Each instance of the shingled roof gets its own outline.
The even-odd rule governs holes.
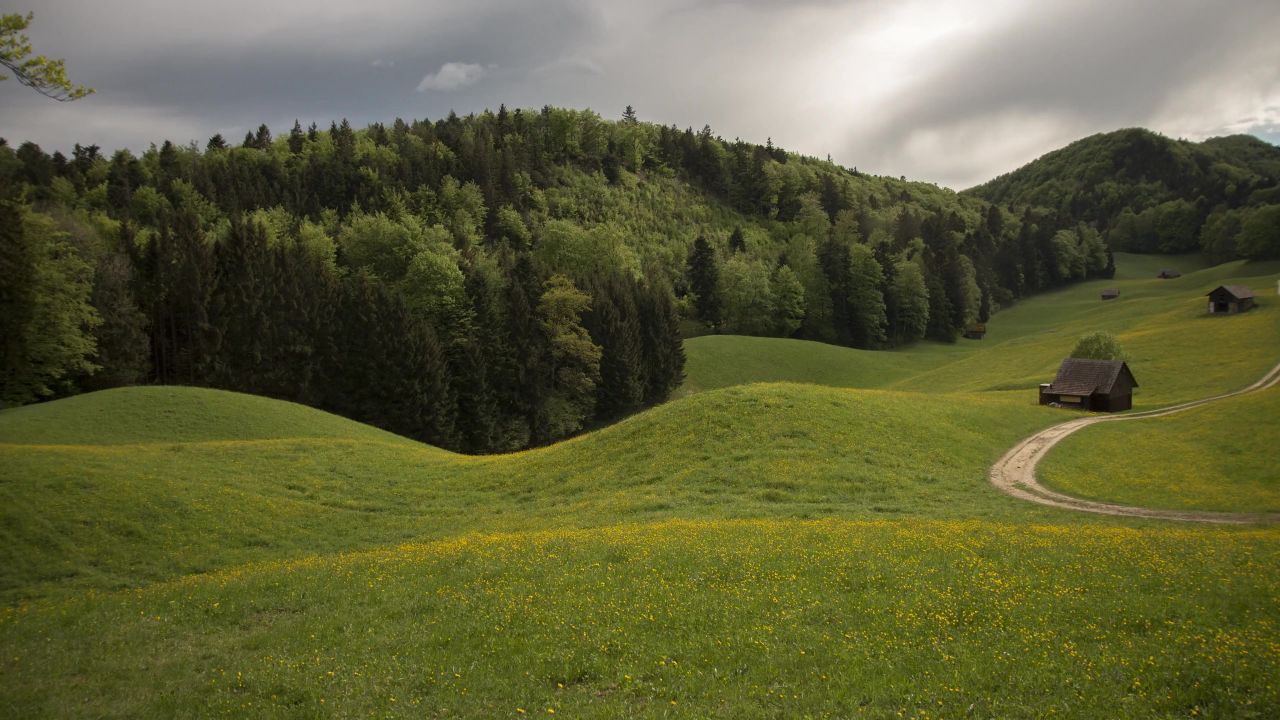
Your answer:
[[[1132,387],[1139,386],[1125,362],[1118,360],[1098,360],[1074,358],[1067,358],[1062,363],[1054,380],[1048,388],[1050,392],[1069,395],[1087,396],[1094,393],[1110,394],[1121,373],[1127,374]]]
[[[1219,290],[1225,290],[1237,300],[1241,300],[1256,297],[1253,291],[1250,287],[1242,285],[1224,285],[1214,289],[1207,295],[1211,295]]]

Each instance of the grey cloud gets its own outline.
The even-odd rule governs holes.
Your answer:
[[[441,91],[449,91],[472,85],[480,81],[487,73],[487,69],[481,65],[472,63],[448,62],[441,66],[438,70],[423,77],[416,89],[420,92],[436,90]]]
[[[1264,106],[1194,107],[1199,97],[1263,98],[1280,104],[1280,16],[1263,2],[1115,2],[1054,0],[1032,4],[970,0],[815,0],[784,4],[761,0],[655,0],[642,4],[581,0],[523,3],[512,0],[371,0],[357,4],[332,0],[228,0],[208,5],[155,0],[42,0],[31,34],[39,51],[66,58],[72,79],[97,87],[99,95],[71,105],[48,103],[12,83],[0,83],[0,136],[67,150],[74,141],[144,149],[147,141],[204,139],[216,131],[235,137],[263,121],[281,133],[298,117],[304,124],[348,118],[355,124],[476,111],[489,107],[587,106],[613,118],[629,103],[647,120],[696,128],[708,122],[719,134],[762,142],[768,136],[784,147],[868,170],[963,186],[1009,169],[1078,136],[1126,125],[1155,124],[1169,132],[1236,131],[1252,117],[1260,134],[1280,123],[1280,115]],[[930,36],[932,23],[959,16],[960,31],[899,58],[891,40],[904,31]],[[914,11],[905,30],[897,14]]]
[[[1280,16],[1269,3],[1204,3],[1195,1],[1122,3],[1093,1],[1088,3],[1037,4],[1024,17],[961,48],[937,48],[953,58],[946,69],[904,90],[893,107],[883,108],[882,122],[858,139],[850,139],[846,154],[865,154],[877,165],[890,163],[911,137],[930,132],[955,135],[958,140],[988,119],[995,128],[1000,117],[1023,117],[1029,122],[1052,123],[1059,129],[1056,145],[1090,133],[1134,125],[1151,125],[1169,100],[1185,88],[1230,66],[1230,59],[1264,44],[1273,46],[1280,33]],[[955,174],[941,179],[960,186],[992,177],[992,168],[973,157],[966,178]],[[962,158],[968,148],[958,142],[951,147]],[[1278,73],[1260,69],[1271,76],[1267,82],[1274,89]],[[912,163],[901,172],[929,172]]]

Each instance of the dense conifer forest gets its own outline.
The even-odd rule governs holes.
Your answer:
[[[3,270],[3,403],[12,405],[118,385],[164,382],[234,389],[306,403],[447,448],[478,454],[545,443],[665,400],[683,378],[682,336],[713,332],[805,338],[862,348],[889,348],[926,338],[952,342],[966,326],[1030,293],[1114,272],[1098,216],[1006,193],[1016,210],[969,195],[903,179],[874,176],[781,149],[638,120],[630,107],[617,122],[576,109],[508,110],[354,129],[345,121],[273,134],[265,124],[236,143],[215,134],[203,147],[162,142],[141,154],[76,145],[70,157],[27,143],[0,146]]]

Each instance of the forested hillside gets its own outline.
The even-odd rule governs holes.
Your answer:
[[[1028,293],[1111,271],[1103,239],[1085,223],[1063,225],[1051,211],[1026,209],[1014,212],[931,185],[866,175],[778,148],[640,122],[631,108],[615,123],[587,110],[499,111],[354,129],[346,121],[274,135],[265,125],[235,145],[216,135],[201,148],[164,142],[140,155],[77,145],[70,158],[27,143],[0,146],[3,373],[2,402],[14,405],[104,387],[151,382],[219,387],[304,402],[450,449],[483,453],[544,443],[662,401],[682,379],[681,329],[806,338],[866,348],[892,347],[927,337],[951,341],[966,325]]]
[[[1202,250],[1214,260],[1280,257],[1280,148],[1248,135],[1213,138],[1200,143],[1170,139],[1144,129],[1128,129],[1088,137],[1051,153],[1015,171],[967,191],[970,195],[1017,207],[1029,205],[1055,209],[1062,223],[1082,222],[1098,229],[1113,250],[1149,253],[1181,253]]]

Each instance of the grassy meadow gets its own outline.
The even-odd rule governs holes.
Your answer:
[[[802,521],[675,522],[460,538],[282,563],[263,563],[122,592],[2,611],[0,625],[5,651],[5,697],[14,716],[491,717],[549,716],[582,717],[1268,717],[1279,704],[1275,566],[1280,556],[1275,532],[1052,526],[961,521]]]
[[[686,396],[601,430],[544,448],[483,458],[456,455],[301,406],[221,391],[157,386],[114,390],[0,412],[0,713],[12,717],[523,717],[1260,717],[1280,715],[1280,528],[1197,527],[1078,514],[1022,503],[990,488],[986,468],[1016,440],[1073,414],[1036,405],[1035,391],[1085,331],[1117,332],[1141,386],[1134,404],[1153,407],[1246,386],[1280,359],[1280,304],[1262,295],[1260,309],[1239,317],[1204,318],[1201,295],[1224,281],[1274,288],[1280,263],[1201,267],[1195,258],[1118,257],[1119,277],[1043,295],[996,314],[986,339],[876,353],[781,340],[716,336],[690,340]],[[1090,427],[1049,455],[1045,479],[1065,490],[1152,506],[1256,509],[1277,493],[1262,464],[1276,434],[1274,389],[1164,419]],[[1208,428],[1225,418],[1250,419],[1259,433],[1228,446]],[[1186,474],[1152,485],[1140,459],[1155,455]],[[1193,485],[1207,448],[1224,483]],[[1172,265],[1188,273],[1178,280],[1154,280],[1156,269]],[[1108,448],[1111,466],[1089,461],[1095,442]],[[1103,286],[1121,287],[1120,300],[1098,301]]]
[[[1280,452],[1280,388],[1275,388],[1187,410],[1182,413],[1130,423],[1103,423],[1080,431],[1055,448],[1038,470],[1046,485],[1080,497],[1163,508],[1235,511],[1280,511]]]
[[[796,381],[848,387],[896,389],[925,393],[1019,391],[1034,402],[1037,384],[1050,381],[1081,335],[1100,329],[1117,335],[1140,386],[1134,394],[1134,409],[1149,409],[1236,389],[1252,383],[1280,359],[1280,297],[1273,301],[1280,262],[1250,263],[1239,261],[1206,268],[1193,257],[1117,255],[1117,278],[1082,283],[1027,300],[994,315],[983,340],[960,339],[955,344],[925,343],[903,350],[883,352],[821,346],[787,340],[714,336],[687,340],[687,392],[745,383],[777,381]],[[1219,284],[1247,284],[1260,294],[1260,308],[1240,316],[1208,316],[1204,295]],[[1180,279],[1156,279],[1159,268],[1171,266],[1186,272]],[[1102,288],[1120,288],[1118,300],[1100,301]]]

